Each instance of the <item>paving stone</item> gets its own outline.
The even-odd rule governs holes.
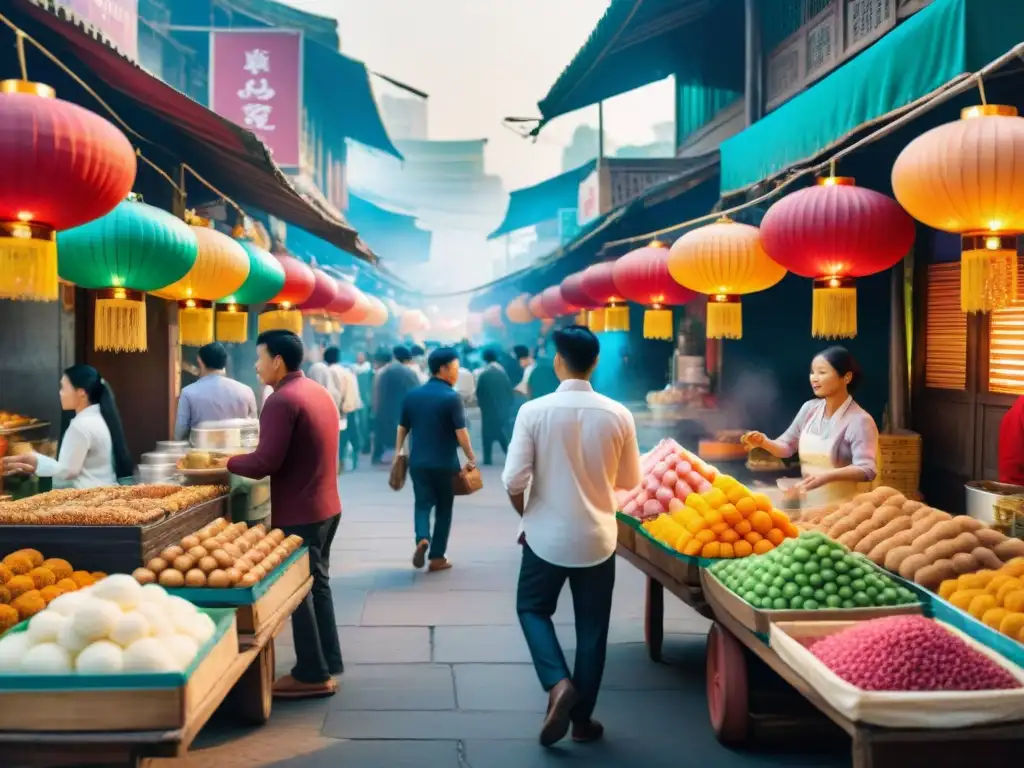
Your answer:
[[[332,582],[332,594],[335,613],[335,621],[338,626],[355,626],[359,625],[368,591],[363,590],[344,588],[335,588]]]
[[[331,740],[318,752],[302,757],[273,764],[275,768],[466,768],[459,761],[459,745],[454,741],[401,741]]]
[[[495,739],[515,739],[535,732],[539,726],[537,714],[531,713],[505,712],[419,711],[374,711],[332,710],[328,715],[323,731],[324,736],[335,738],[356,739],[438,740]]]
[[[440,592],[428,594],[411,593],[407,591],[394,593],[372,592],[367,597],[362,620],[363,626],[384,626],[395,625],[418,626],[450,626],[487,624],[498,625],[518,625],[514,595],[507,593],[468,590],[455,592]],[[556,614],[556,620],[572,619],[564,613]]]
[[[514,663],[529,663],[531,659],[521,628],[517,624],[513,626],[439,626],[434,629],[434,661],[441,663],[487,663],[491,664]],[[571,626],[555,625],[564,650],[575,648],[575,633]]]
[[[342,690],[330,700],[330,709],[363,710],[452,710],[456,708],[456,700],[452,668],[446,665],[408,664],[387,664],[383,665],[349,664],[342,679]]]
[[[547,696],[540,685],[532,664],[458,664],[454,666],[455,687],[459,710],[510,711],[545,713],[547,704]]]

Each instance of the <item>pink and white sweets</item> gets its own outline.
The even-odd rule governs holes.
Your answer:
[[[712,488],[708,475],[712,477],[714,470],[687,451],[674,440],[665,439],[649,453],[644,455],[641,467],[644,479],[640,486],[634,489],[617,491],[617,500],[621,511],[625,514],[644,520],[681,508],[686,498],[692,493],[701,493]]]
[[[872,691],[972,691],[1016,689],[1021,687],[1019,681],[1006,670],[934,621],[920,616],[897,616],[866,621],[817,641],[809,646],[812,653],[841,678],[861,689]]]

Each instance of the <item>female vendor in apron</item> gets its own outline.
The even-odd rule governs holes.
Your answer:
[[[860,369],[855,359],[844,347],[830,347],[815,357],[811,362],[810,381],[815,399],[804,404],[791,425],[779,439],[771,440],[759,432],[748,433],[742,440],[749,447],[760,447],[779,458],[787,458],[798,452],[803,478],[796,488],[804,497],[803,507],[816,507],[831,503],[842,503],[857,494],[857,484],[870,481],[875,477],[878,435],[874,419],[853,400],[852,395],[861,377]]]

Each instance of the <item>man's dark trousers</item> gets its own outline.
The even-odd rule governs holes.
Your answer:
[[[528,544],[524,542],[517,597],[517,612],[540,682],[547,692],[563,679],[571,679],[580,696],[580,701],[571,713],[573,723],[586,724],[594,711],[605,665],[612,600],[615,578],[615,555],[595,566],[576,568],[560,567],[547,562],[534,553]],[[570,675],[552,620],[562,588],[567,579],[572,593],[577,641],[574,673]]]
[[[293,526],[281,526],[286,535],[298,535],[309,548],[310,566],[313,578],[312,590],[292,614],[292,625],[296,658],[296,664],[291,673],[297,681],[305,683],[321,683],[327,681],[331,675],[343,673],[343,664],[330,585],[330,550],[340,522],[340,514],[318,523]]]
[[[450,533],[454,500],[453,481],[456,470],[435,468],[411,467],[409,471],[413,483],[415,522],[415,538],[417,543],[423,540],[430,541],[430,547],[428,556],[430,560],[444,558]],[[430,518],[431,510],[434,510],[434,519],[433,534],[431,534]]]
[[[483,461],[485,465],[492,465],[492,455],[493,443],[497,442],[506,456],[508,451],[507,424],[507,418],[496,416],[482,420]]]

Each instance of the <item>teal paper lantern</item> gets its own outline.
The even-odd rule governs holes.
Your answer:
[[[249,257],[250,265],[249,275],[241,287],[231,295],[218,300],[216,310],[216,336],[219,341],[231,343],[245,343],[248,339],[248,305],[266,303],[279,294],[285,283],[285,271],[279,260],[267,251],[248,240],[237,239]]]
[[[97,291],[94,326],[94,348],[99,351],[146,351],[146,328],[145,293],[163,288],[183,278],[192,268],[198,257],[197,240],[190,227],[170,213],[131,198],[122,202],[109,214],[84,225],[58,233],[58,273],[60,278],[83,288]]]

